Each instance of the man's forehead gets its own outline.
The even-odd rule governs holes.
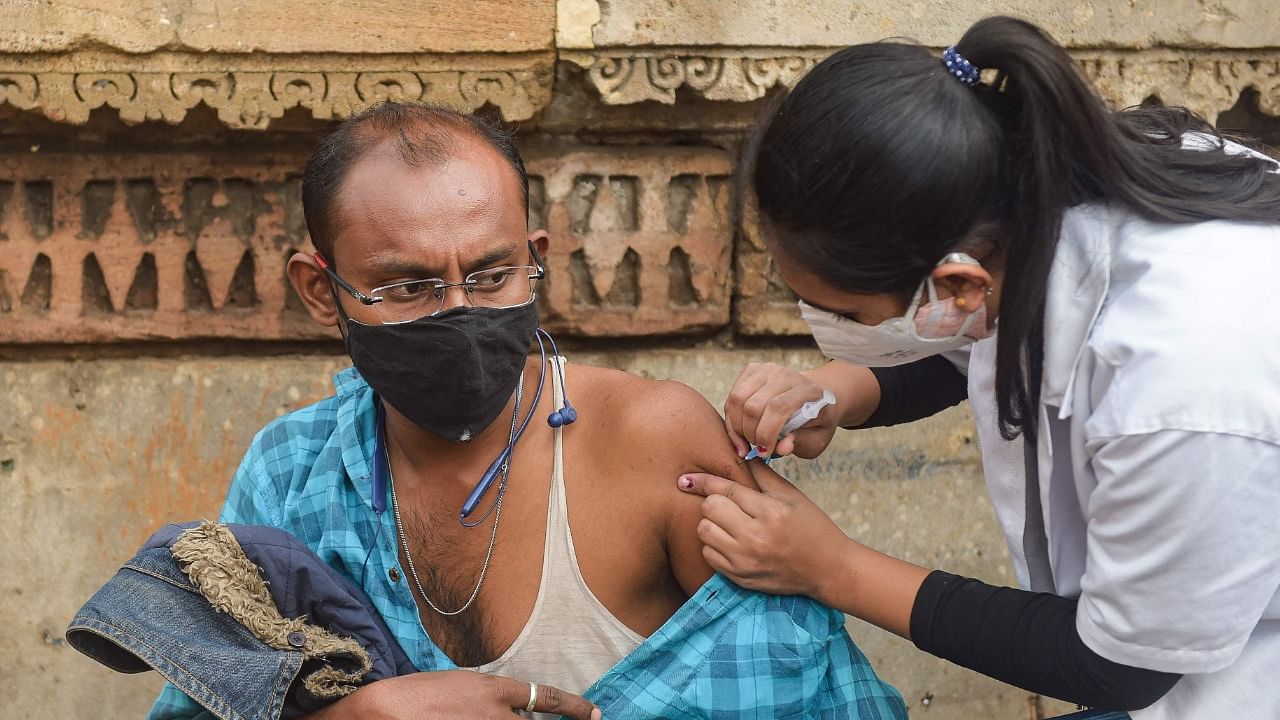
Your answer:
[[[465,255],[487,254],[494,250],[494,240],[500,237],[504,246],[524,238],[526,215],[518,177],[508,161],[484,141],[473,141],[487,153],[460,142],[454,152],[438,161],[415,164],[406,163],[392,143],[384,142],[363,155],[349,173],[335,201],[336,246],[353,243],[362,246],[373,240],[389,252],[396,252],[399,242],[386,243],[402,236],[434,235],[452,245],[467,244]],[[351,248],[354,257],[371,257],[369,247]]]
[[[361,157],[348,172],[335,199],[339,215],[351,220],[358,216],[360,207],[376,207],[383,213],[435,212],[440,213],[460,210],[480,204],[488,204],[490,211],[509,212],[523,217],[525,213],[523,190],[512,164],[491,147],[477,141],[472,148],[460,143],[458,151],[436,160],[417,163],[406,162],[391,143],[384,143]]]

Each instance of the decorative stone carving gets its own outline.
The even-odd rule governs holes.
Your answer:
[[[437,102],[468,111],[490,103],[509,121],[527,120],[550,101],[553,72],[550,53],[513,58],[473,57],[438,59],[380,57],[362,69],[359,58],[332,59],[333,68],[325,69],[327,58],[319,58],[303,65],[279,59],[246,67],[242,59],[161,57],[130,62],[117,56],[88,61],[73,67],[66,58],[0,58],[0,104],[7,103],[23,110],[37,109],[53,120],[82,125],[93,110],[105,106],[115,109],[126,124],[147,121],[181,122],[191,108],[202,103],[216,110],[220,120],[229,127],[263,129],[291,108],[302,107],[319,119],[344,118],[368,105],[387,99]]]
[[[707,50],[684,51],[672,50],[668,52],[639,52],[606,51],[598,53],[562,52],[561,57],[586,67],[591,81],[607,104],[620,105],[650,100],[668,104],[675,104],[678,88],[685,87],[711,100],[745,102],[762,98],[768,90],[780,84],[790,85],[831,51],[786,50],[783,56],[756,55],[742,49],[721,55],[709,54]]]
[[[73,64],[66,58],[12,57],[0,62],[0,104],[39,110],[52,119],[77,125],[86,121],[91,111],[104,106],[116,109],[127,124],[155,120],[178,124],[200,102],[216,110],[221,121],[234,128],[264,128],[290,108],[302,107],[319,119],[341,118],[382,99],[428,100],[470,110],[487,103],[499,108],[505,120],[529,120],[551,100],[553,71],[551,54],[527,54],[509,58],[487,56],[433,57],[378,57],[375,67],[359,68],[360,59],[317,57],[305,63],[276,58],[246,66],[242,58],[159,56],[134,59],[111,56]],[[650,101],[673,105],[682,90],[716,101],[747,102],[759,99],[778,85],[790,86],[834,49],[748,48],[729,50],[671,48],[650,50],[562,50],[559,58],[582,66],[605,104],[621,105]],[[1109,102],[1117,106],[1134,105],[1154,94],[1166,103],[1186,105],[1212,119],[1232,106],[1246,87],[1259,91],[1264,112],[1280,116],[1280,55],[1273,51],[1074,51],[1082,68]]]
[[[37,83],[34,75],[18,73],[0,73],[0,105],[7,103],[15,107],[25,110],[35,107],[37,103]]]
[[[306,161],[303,155],[220,154],[90,155],[35,154],[0,158],[0,343],[106,343],[123,341],[216,338],[251,340],[299,340],[337,337],[332,330],[312,324],[287,282],[284,265],[293,251],[309,249],[296,174]],[[540,292],[547,326],[574,334],[617,336],[674,333],[721,327],[729,323],[730,281],[729,159],[724,152],[689,148],[601,149],[529,153],[532,223],[549,229],[553,237],[547,262],[550,273]]]
[[[1232,53],[1154,52],[1146,53],[1075,53],[1081,67],[1106,101],[1116,108],[1137,105],[1153,95],[1165,104],[1185,106],[1212,121],[1221,113],[1231,108],[1246,88],[1258,91],[1261,110],[1269,115],[1280,116],[1280,52],[1244,54]]]
[[[681,88],[711,100],[742,102],[760,99],[771,89],[780,85],[790,86],[834,49],[806,50],[785,49],[744,49],[722,50],[673,48],[654,50],[562,51],[560,57],[585,67],[590,81],[606,104],[619,105],[650,101],[673,105]],[[1104,98],[1117,108],[1138,104],[1154,94],[1167,104],[1184,105],[1211,119],[1234,105],[1243,90],[1250,87],[1260,92],[1264,112],[1280,116],[1280,53],[1269,51],[1229,51],[1211,52],[1151,51],[1072,52],[1087,75],[1095,82]]]

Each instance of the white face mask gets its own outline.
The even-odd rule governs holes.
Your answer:
[[[799,302],[801,312],[822,352],[829,358],[856,365],[871,367],[888,367],[907,363],[929,356],[961,348],[990,335],[984,303],[971,313],[957,307],[954,297],[940,301],[931,275],[921,284],[904,316],[890,319],[874,326],[864,325],[842,316]],[[959,263],[981,266],[976,260],[964,253],[950,253],[938,264]]]

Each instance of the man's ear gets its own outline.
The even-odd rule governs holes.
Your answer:
[[[287,262],[287,272],[290,282],[305,306],[309,315],[317,322],[325,326],[336,326],[340,323],[331,282],[313,256],[298,251]]]
[[[544,230],[533,230],[528,235],[528,242],[533,246],[537,253],[539,259],[545,264],[550,241],[548,233]]]

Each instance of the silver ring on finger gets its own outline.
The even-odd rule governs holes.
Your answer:
[[[528,703],[525,708],[526,712],[533,712],[537,702],[538,685],[530,681],[529,686],[530,694]]]

